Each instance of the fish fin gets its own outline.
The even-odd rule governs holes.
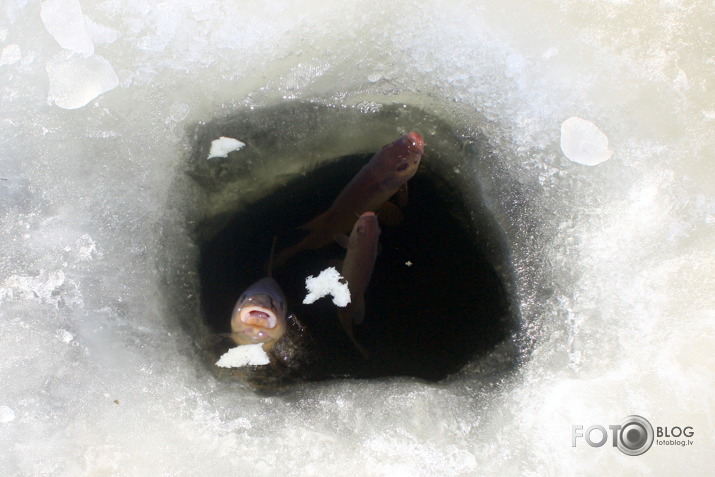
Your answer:
[[[406,181],[399,189],[395,196],[396,198],[396,202],[399,207],[403,207],[407,205],[408,201],[408,184]]]
[[[291,313],[287,316],[287,320],[289,324],[290,323],[301,332],[305,332],[307,329],[305,325],[300,321],[296,315]]]
[[[346,249],[348,248],[349,241],[349,237],[347,235],[343,234],[335,234],[333,237],[337,243],[341,246]]]
[[[403,220],[403,214],[397,205],[393,202],[387,201],[378,209],[377,214],[380,221],[386,225],[393,227],[399,226]]]

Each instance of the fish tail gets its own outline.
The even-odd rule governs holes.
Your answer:
[[[370,355],[367,349],[361,344],[357,340],[354,335],[353,326],[354,321],[353,314],[347,310],[343,308],[338,311],[339,318],[342,326],[345,332],[353,344],[356,348],[362,355],[365,359],[369,359]]]

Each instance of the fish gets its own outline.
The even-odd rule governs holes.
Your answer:
[[[342,235],[337,236],[336,240],[348,250],[341,268],[342,275],[347,282],[351,300],[347,306],[338,309],[339,320],[345,332],[364,357],[369,357],[369,352],[354,338],[354,326],[363,323],[365,312],[365,301],[364,296],[371,279],[379,247],[379,237],[381,232],[376,214],[372,212],[364,212],[357,220],[354,225],[349,238]]]
[[[346,233],[352,229],[358,217],[363,213],[380,211],[381,218],[394,216],[395,205],[387,201],[394,195],[398,194],[398,204],[404,205],[407,200],[407,181],[414,176],[419,166],[421,158],[424,153],[424,140],[417,132],[408,132],[384,147],[371,158],[352,179],[340,193],[329,208],[324,212],[299,228],[309,233],[301,241],[284,249],[277,255],[274,266],[278,267],[285,263],[296,254],[303,251],[319,249],[332,243],[336,235]]]
[[[231,320],[231,338],[237,345],[256,344],[261,343],[264,351],[269,352],[286,332],[287,324],[287,302],[284,292],[276,280],[272,278],[271,273],[276,237],[274,237],[269,260],[267,276],[255,282],[244,291],[238,299],[232,313]]]

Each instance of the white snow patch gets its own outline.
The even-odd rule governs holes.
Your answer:
[[[218,157],[227,157],[230,152],[238,151],[244,147],[245,143],[233,138],[225,137],[221,136],[220,138],[212,141],[210,152],[207,159]]]
[[[340,307],[345,307],[351,302],[348,286],[344,279],[334,267],[329,267],[321,272],[317,277],[312,276],[306,277],[306,288],[309,292],[304,299],[303,304],[312,304],[317,300],[327,295],[332,295],[334,304]]]
[[[612,156],[613,152],[609,147],[608,137],[592,122],[582,118],[576,117],[570,117],[561,124],[561,148],[565,156],[571,161],[590,166],[594,166],[607,160]]]
[[[232,368],[253,365],[264,365],[269,364],[270,361],[268,356],[263,349],[262,344],[252,344],[250,345],[243,345],[232,348],[222,355],[216,363],[217,366],[227,368]]]

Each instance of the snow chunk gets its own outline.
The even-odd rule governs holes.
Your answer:
[[[85,56],[85,57],[94,54],[94,45],[85,28],[85,23],[80,4],[78,0],[47,0],[41,4],[41,18],[47,30],[63,48],[70,50]]]
[[[613,152],[608,146],[608,137],[592,122],[582,118],[576,117],[570,117],[561,124],[561,141],[560,146],[565,156],[571,161],[590,166],[594,166],[608,160],[612,156]]]
[[[269,357],[263,349],[262,344],[252,344],[248,345],[243,345],[232,348],[222,355],[216,363],[217,366],[226,368],[239,367],[250,365],[264,365],[269,364]]]
[[[66,109],[77,109],[86,105],[99,95],[115,88],[119,83],[117,75],[107,60],[100,56],[94,55],[87,58],[75,55],[69,55],[62,53],[47,62],[46,67],[50,82],[50,86],[48,94],[48,101],[53,102],[59,107]]]
[[[7,406],[0,406],[0,423],[5,423],[13,421],[15,418],[15,414],[13,410],[9,407]]]
[[[333,303],[340,307],[344,307],[348,305],[351,300],[348,286],[344,279],[334,267],[329,267],[321,272],[317,277],[312,276],[306,277],[306,288],[309,292],[304,299],[303,304],[312,304],[317,300],[329,294],[333,296]]]
[[[211,146],[210,153],[207,159],[210,159],[216,157],[228,157],[229,152],[237,151],[244,147],[245,143],[233,138],[225,137],[221,136],[218,140],[213,140]]]

